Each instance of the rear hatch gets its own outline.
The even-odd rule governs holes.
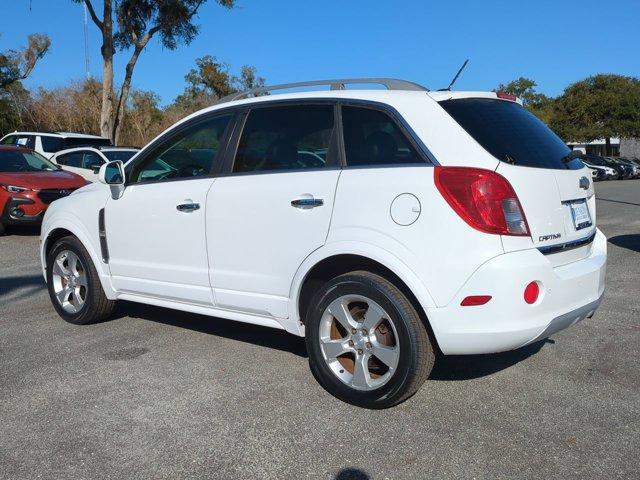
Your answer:
[[[517,102],[500,98],[495,93],[482,97],[451,98],[440,102],[441,106],[485,149],[500,161],[496,170],[511,183],[522,205],[531,233],[531,240],[525,240],[550,256],[551,263],[558,265],[578,260],[589,255],[591,240],[595,232],[595,200],[591,173],[579,159],[563,160],[570,151],[563,141],[542,122]],[[523,239],[502,237],[506,252],[526,248]]]

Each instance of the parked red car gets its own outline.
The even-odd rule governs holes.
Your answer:
[[[39,224],[42,220],[45,211],[51,202],[67,195],[88,183],[85,179],[78,175],[62,170],[39,154],[30,149],[9,145],[0,147],[0,236],[4,231],[6,225],[15,224]]]

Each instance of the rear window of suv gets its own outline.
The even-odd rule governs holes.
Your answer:
[[[483,98],[466,98],[441,101],[440,105],[486,150],[501,161],[520,166],[553,169],[578,169],[583,167],[579,159],[564,163],[561,159],[571,152],[566,144],[540,120],[518,103],[499,99]]]

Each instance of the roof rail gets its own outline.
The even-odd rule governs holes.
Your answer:
[[[404,80],[388,78],[352,78],[350,79],[337,79],[309,81],[275,85],[255,88],[246,91],[233,93],[218,100],[215,104],[219,104],[241,99],[250,95],[264,94],[276,90],[281,90],[304,87],[328,85],[331,90],[344,90],[347,84],[376,84],[385,86],[389,90],[399,90],[428,91],[428,89],[416,83]]]

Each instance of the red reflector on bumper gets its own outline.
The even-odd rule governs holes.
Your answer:
[[[486,295],[477,295],[475,296],[469,296],[463,299],[460,305],[463,306],[476,306],[483,305],[487,303],[491,300],[492,296]]]

